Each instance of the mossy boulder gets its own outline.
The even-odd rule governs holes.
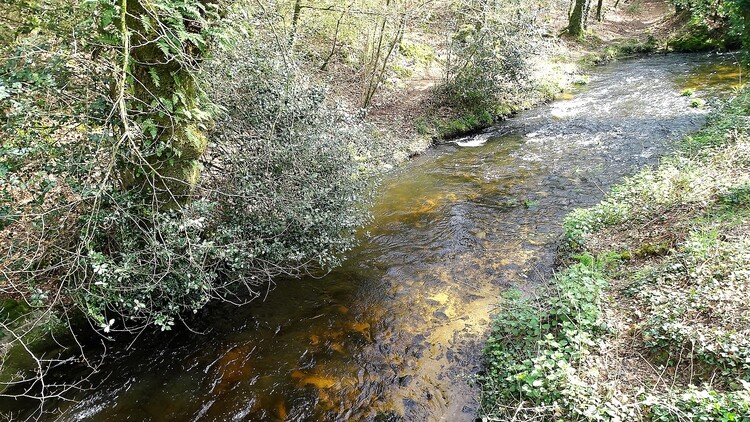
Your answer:
[[[724,51],[735,49],[740,47],[740,40],[735,36],[731,36],[724,28],[710,28],[705,25],[692,23],[686,26],[684,30],[668,40],[668,45],[672,50],[680,52]]]
[[[0,302],[0,317],[5,325],[0,332],[0,393],[5,392],[12,383],[34,376],[39,367],[34,355],[40,356],[44,355],[45,359],[52,359],[63,356],[67,351],[55,339],[69,332],[67,327],[49,313],[36,311],[24,302],[11,299],[5,299]],[[20,338],[13,334],[9,330],[22,334]]]

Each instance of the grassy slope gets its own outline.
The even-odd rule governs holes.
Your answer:
[[[605,200],[593,208],[574,211],[566,220],[567,264],[534,300],[511,295],[496,319],[487,348],[488,369],[483,379],[483,413],[497,420],[693,420],[750,421],[750,211],[750,90],[746,90],[714,116],[703,130],[687,139],[682,152],[666,159],[655,169],[644,170],[612,190]]]

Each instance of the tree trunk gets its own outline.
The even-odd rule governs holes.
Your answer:
[[[292,27],[289,41],[292,46],[296,38],[298,24],[300,19],[302,7],[301,0],[295,0],[293,11],[292,22]]]
[[[572,12],[570,16],[568,31],[569,34],[574,37],[578,37],[582,35],[584,29],[583,25],[584,25],[583,15],[586,4],[586,0],[575,0],[575,5]]]
[[[374,82],[368,91],[365,101],[365,108],[369,107],[372,99],[379,86],[382,81],[387,68],[388,63],[393,52],[400,44],[402,40],[404,27],[405,27],[405,15],[402,15],[396,36],[394,37],[387,54],[383,60],[382,66],[379,74],[373,76],[373,80]]]
[[[602,10],[603,8],[603,0],[598,0],[597,7],[597,21],[600,22],[603,20]]]
[[[365,109],[369,107],[372,96],[372,92],[376,83],[375,79],[377,76],[382,47],[386,29],[387,21],[387,15],[384,15],[380,24],[379,25],[379,32],[377,45],[374,49],[371,61],[372,65],[372,69],[370,72],[370,79],[364,94],[363,107]],[[386,14],[388,11],[387,9],[390,5],[390,0],[386,0]]]
[[[202,53],[194,44],[186,43],[182,46],[184,55],[191,64],[161,50],[156,41],[164,36],[154,25],[144,25],[143,16],[159,16],[149,0],[121,0],[127,12],[125,23],[126,45],[130,45],[128,66],[132,82],[128,82],[127,90],[130,98],[127,105],[127,112],[132,120],[141,126],[143,133],[138,139],[132,138],[130,158],[123,166],[123,187],[128,191],[142,193],[146,201],[152,201],[157,209],[177,207],[187,201],[197,184],[200,174],[200,165],[198,161],[205,151],[208,143],[199,119],[191,117],[200,106],[198,90],[194,76],[194,67],[201,59]],[[203,30],[196,25],[187,27],[190,32],[199,33]],[[203,0],[204,6],[216,0]],[[181,112],[178,120],[176,111]]]
[[[745,8],[742,13],[743,25],[743,29],[741,42],[746,51],[750,49],[750,4],[745,3]]]
[[[351,2],[347,7],[341,14],[338,19],[336,25],[333,37],[333,42],[331,50],[327,57],[325,58],[323,63],[320,68],[321,71],[325,71],[330,61],[335,54],[338,42],[338,36],[341,23],[344,18],[347,14],[349,10],[353,5],[355,3]]]

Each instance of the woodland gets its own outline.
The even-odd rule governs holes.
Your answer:
[[[358,233],[369,221],[381,178],[433,145],[489,127],[514,113],[554,99],[575,84],[585,85],[584,73],[598,64],[628,56],[677,51],[740,51],[750,49],[750,0],[672,0],[668,24],[612,40],[597,37],[594,27],[619,10],[636,14],[643,1],[539,0],[0,0],[0,321],[2,362],[0,390],[4,396],[33,398],[44,414],[43,403],[68,397],[81,380],[46,382],[54,368],[72,360],[95,369],[99,363],[87,360],[87,343],[135,342],[142,331],[171,331],[214,302],[251,307],[270,293],[279,277],[320,276],[341,264],[358,241]],[[664,361],[678,364],[687,350],[704,368],[682,388],[631,399],[640,405],[620,407],[610,405],[627,392],[603,388],[594,392],[570,370],[578,365],[595,365],[595,343],[606,336],[603,320],[608,280],[638,273],[637,282],[685,285],[663,274],[674,261],[689,262],[704,279],[733,281],[725,288],[745,301],[750,265],[745,248],[748,198],[746,162],[726,165],[739,154],[717,157],[703,148],[744,150],[749,98],[743,91],[686,147],[692,161],[678,169],[716,165],[718,174],[705,199],[716,206],[716,226],[731,220],[739,241],[686,228],[667,246],[648,239],[608,254],[601,245],[611,227],[636,219],[647,221],[681,199],[651,207],[635,202],[659,184],[650,176],[636,176],[594,209],[578,211],[565,220],[558,293],[543,303],[529,303],[512,292],[500,300],[510,305],[494,319],[485,352],[487,370],[480,378],[483,420],[750,420],[748,331],[741,327],[731,341],[708,322],[693,330],[676,330],[702,315],[700,306],[685,305],[684,314],[656,314],[644,331],[645,347],[668,350]],[[688,251],[708,248],[723,257],[711,271]],[[721,331],[732,334],[750,314],[740,305],[722,314],[736,322]],[[642,268],[629,268],[636,256],[665,258],[646,275]],[[37,350],[65,333],[65,352],[48,354]],[[709,388],[693,387],[711,376],[724,380]],[[656,309],[653,298],[642,298],[640,306]]]

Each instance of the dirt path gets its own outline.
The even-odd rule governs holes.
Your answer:
[[[424,111],[429,104],[433,97],[433,89],[441,83],[443,77],[442,68],[435,61],[431,66],[423,71],[415,74],[406,83],[402,89],[392,91],[385,95],[376,95],[369,114],[372,120],[378,124],[384,125],[394,131],[398,137],[406,137],[413,138],[419,136],[416,127],[416,121],[419,117],[424,115]]]
[[[595,21],[593,16],[592,28],[597,36],[606,42],[626,38],[637,38],[643,40],[650,35],[659,38],[665,37],[672,32],[678,19],[674,12],[674,6],[667,0],[627,0],[619,2],[616,9],[614,3],[607,6],[605,1],[604,20],[600,23]]]

